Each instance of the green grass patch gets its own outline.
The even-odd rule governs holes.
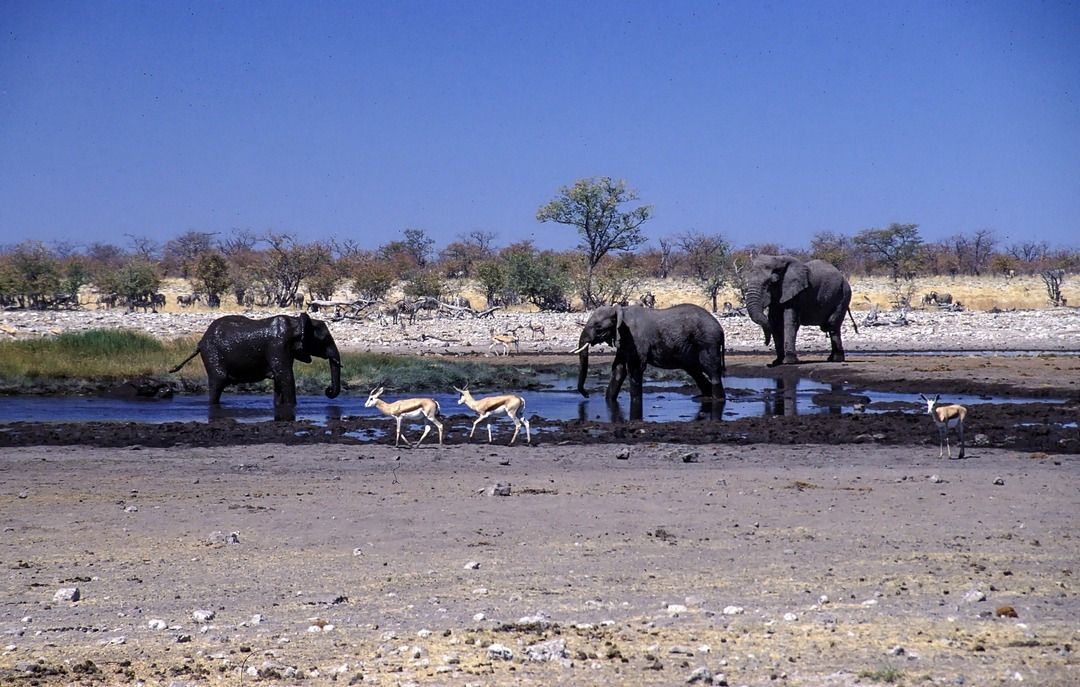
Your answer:
[[[858,675],[859,679],[864,679],[879,683],[888,684],[900,684],[904,676],[903,671],[896,667],[889,664],[884,664],[873,670],[863,670]]]
[[[197,337],[164,342],[139,332],[115,329],[70,333],[40,339],[0,342],[0,385],[8,392],[85,392],[96,384],[139,378],[150,378],[178,382],[183,389],[205,389],[206,377],[200,357],[196,356],[180,372],[170,375],[167,371],[196,350]],[[369,353],[344,353],[342,361],[342,383],[351,394],[366,393],[377,384],[383,384],[391,391],[401,393],[417,391],[449,391],[450,387],[470,383],[476,388],[507,391],[537,386],[535,370],[465,360]],[[327,360],[314,358],[311,364],[293,363],[299,393],[321,394],[330,382],[330,369]],[[268,383],[229,389],[233,393],[247,389],[262,391],[271,389]]]
[[[37,380],[110,380],[159,375],[194,350],[195,341],[190,339],[165,343],[140,332],[102,329],[83,332],[72,332],[40,339],[0,342],[0,379],[7,385],[27,384]]]

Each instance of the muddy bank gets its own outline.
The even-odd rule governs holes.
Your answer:
[[[689,462],[684,445],[539,446],[532,449],[460,445],[409,452],[380,447],[267,445],[157,449],[7,448],[0,464],[0,601],[0,683],[22,685],[100,684],[197,685],[275,684],[673,685],[709,671],[717,684],[853,687],[891,675],[910,685],[1075,684],[1078,676],[1075,571],[1080,552],[1073,521],[1080,461],[985,448],[964,461],[941,461],[928,449],[807,445],[703,446]],[[57,593],[78,588],[78,601],[63,600]]]

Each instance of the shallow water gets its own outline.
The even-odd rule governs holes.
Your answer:
[[[206,394],[183,394],[164,399],[143,399],[69,396],[0,396],[0,422],[30,421],[47,422],[113,421],[146,423],[203,422],[215,418],[231,418],[240,422],[261,422],[275,419],[270,394],[226,394],[219,408],[209,409]],[[780,415],[838,414],[851,412],[857,402],[870,413],[891,410],[926,411],[918,395],[853,389],[801,379],[792,386],[776,379],[725,377],[727,399],[722,412],[723,419]],[[574,379],[555,377],[543,380],[550,388],[520,393],[526,400],[526,414],[549,420],[572,420],[609,421],[622,419],[630,404],[625,387],[618,407],[609,407],[603,396],[603,384],[593,383],[591,396],[586,400],[576,392]],[[647,382],[643,399],[642,415],[646,422],[692,420],[709,416],[709,409],[692,396],[693,389],[680,382]],[[350,417],[380,417],[376,409],[362,407],[366,396],[344,394],[333,400],[314,395],[299,397],[295,419],[319,424]],[[983,403],[1045,403],[1053,399],[977,396],[955,396],[942,400],[967,405]],[[458,394],[430,394],[440,403],[443,415],[472,414],[466,407],[457,405]],[[388,394],[386,401],[402,397]],[[476,389],[478,397],[486,392]]]

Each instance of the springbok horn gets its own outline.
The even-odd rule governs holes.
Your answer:
[[[583,344],[577,348],[571,351],[571,353],[575,354],[579,353],[589,347],[590,343],[586,343],[584,344]]]

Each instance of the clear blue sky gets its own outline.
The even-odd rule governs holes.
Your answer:
[[[572,229],[535,221],[536,209],[577,178],[602,175],[626,179],[655,210],[644,231],[652,238],[686,231],[719,232],[738,245],[769,241],[798,247],[822,229],[849,234],[895,222],[918,223],[926,240],[991,228],[1004,244],[1037,238],[1061,246],[1080,246],[1080,2],[518,2],[179,2],[0,0],[0,244],[27,239],[125,243],[124,233],[164,240],[186,231],[275,230],[309,240],[333,236],[375,247],[410,227],[424,228],[441,246],[468,230],[496,231],[498,245],[529,237],[542,247],[568,248],[577,241]]]

